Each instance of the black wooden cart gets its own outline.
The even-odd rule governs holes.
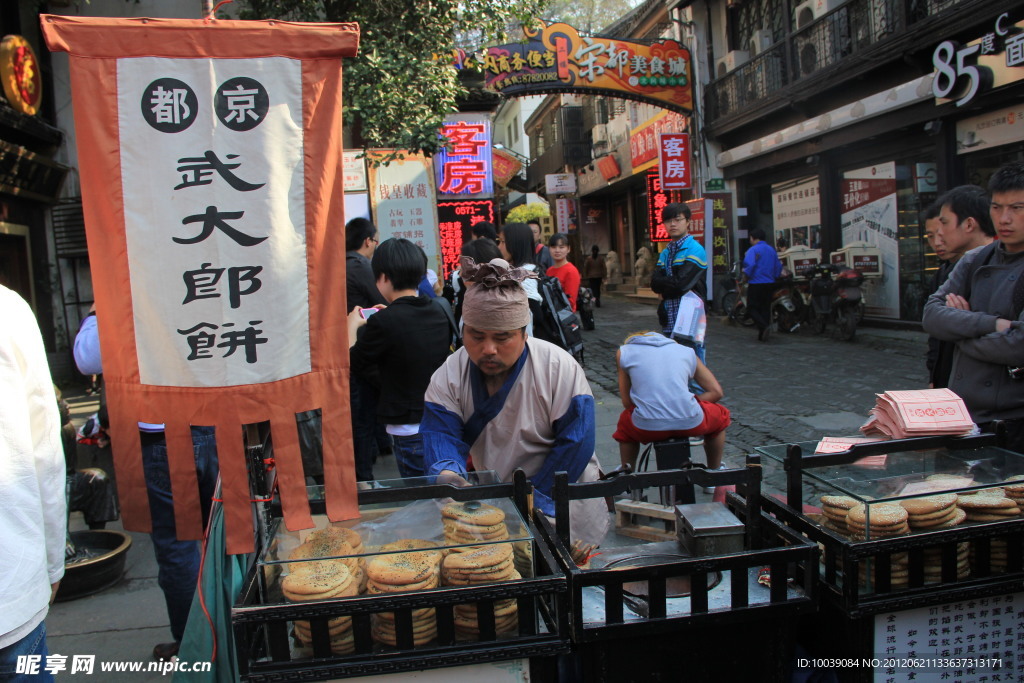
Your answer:
[[[859,444],[841,453],[815,455],[804,452],[813,442],[758,449],[763,455],[775,449],[776,458],[749,456],[747,462],[779,465],[785,470],[786,490],[785,502],[767,495],[763,500],[764,510],[823,549],[817,567],[820,607],[817,613],[803,619],[801,638],[815,658],[858,665],[835,667],[835,673],[843,681],[908,680],[941,667],[925,666],[914,669],[906,664],[931,658],[933,638],[911,639],[911,650],[894,635],[892,645],[879,652],[878,640],[879,618],[890,625],[916,608],[928,608],[929,612],[964,610],[963,606],[1024,590],[1024,518],[966,525],[933,531],[915,531],[908,535],[864,541],[854,540],[828,529],[817,518],[804,514],[804,470],[849,465],[867,456],[946,449],[950,457],[962,459],[968,468],[979,448],[998,448],[1001,439],[988,434],[970,437],[928,437]],[[942,625],[937,629],[939,642],[950,640],[948,649],[939,652],[952,661],[990,654],[956,641],[955,626],[950,626],[951,639],[942,638]],[[957,546],[967,541],[973,545],[971,572],[968,577],[957,577]],[[907,554],[907,585],[894,586],[890,576],[894,556]],[[928,582],[924,573],[926,551],[941,558],[939,579]],[[990,551],[995,540],[1006,548],[1005,569],[995,570]],[[973,492],[993,485],[980,483],[965,488]],[[997,680],[1016,680],[1023,671]],[[1003,451],[1010,462],[1021,456]],[[786,453],[779,463],[779,448]]]
[[[409,671],[514,659],[531,658],[531,680],[554,680],[555,655],[569,651],[565,608],[566,578],[548,549],[540,542],[533,544],[534,577],[472,587],[445,587],[429,590],[285,604],[262,604],[259,568],[254,562],[231,614],[241,680],[247,681],[320,680]],[[527,513],[529,484],[519,471],[512,483],[459,487],[447,485],[360,490],[359,505],[400,503],[408,501],[447,498],[463,501],[513,498],[535,539],[538,535]],[[344,616],[352,616],[355,653],[348,655],[331,654],[327,620]],[[478,642],[456,640],[453,607],[469,603],[476,604],[481,633]],[[397,647],[389,649],[371,641],[371,614],[394,611]],[[436,609],[437,638],[425,645],[413,646],[413,611],[424,608]],[[495,635],[495,601],[515,599],[518,605],[518,631],[513,635]],[[313,656],[295,658],[290,643],[290,622],[299,619],[311,622]],[[310,501],[315,515],[324,513],[323,502]]]
[[[556,529],[539,515],[536,521],[542,538],[550,545],[569,580],[570,631],[574,652],[571,667],[562,667],[562,680],[598,681],[707,680],[779,680],[794,651],[789,617],[815,609],[813,567],[817,565],[817,547],[760,512],[760,467],[752,466],[737,470],[707,472],[701,469],[673,470],[619,476],[604,482],[570,484],[566,476],[555,476]],[[743,552],[654,563],[625,569],[577,567],[570,554],[569,500],[610,497],[631,490],[659,487],[719,486],[735,484],[744,497],[732,495],[729,502],[735,514],[745,522],[746,536]],[[689,597],[670,597],[667,585],[683,576],[689,581]],[[645,596],[641,602],[632,597],[632,586],[643,585]],[[770,571],[770,587],[758,582],[758,576]]]

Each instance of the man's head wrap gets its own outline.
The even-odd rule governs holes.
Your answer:
[[[466,283],[475,283],[468,288],[463,301],[462,317],[465,324],[480,330],[499,331],[517,330],[527,326],[530,320],[530,312],[527,296],[521,282],[536,275],[530,271],[522,268],[514,268],[504,259],[497,258],[483,264],[476,264],[472,258],[461,257],[461,276]]]

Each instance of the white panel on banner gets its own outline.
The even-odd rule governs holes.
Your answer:
[[[141,383],[160,386],[231,386],[275,381],[310,372],[309,317],[305,233],[301,70],[300,61],[280,58],[242,60],[134,58],[118,60],[118,108],[125,221],[135,331]]]

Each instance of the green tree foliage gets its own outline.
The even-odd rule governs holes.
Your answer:
[[[536,202],[517,206],[510,210],[506,218],[507,223],[517,222],[520,223],[525,223],[531,220],[544,218],[550,216],[550,211],[548,205],[543,203]]]
[[[530,21],[539,14],[544,0],[292,0],[246,0],[242,17],[299,21],[358,22],[361,31],[359,55],[344,62],[345,125],[356,126],[366,147],[403,149],[433,154],[443,144],[437,135],[445,115],[457,111],[457,101],[468,92],[459,81],[451,60],[459,36],[470,34],[480,37],[481,43],[505,41],[508,27]]]
[[[552,0],[547,5],[542,16],[549,21],[566,23],[575,28],[582,34],[599,34],[605,29],[626,15],[638,4],[638,0]]]

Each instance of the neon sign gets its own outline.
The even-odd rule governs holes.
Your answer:
[[[439,233],[441,248],[441,267],[445,278],[458,266],[459,258],[465,235],[469,235],[471,226],[483,221],[495,223],[495,206],[493,200],[470,200],[472,201],[438,202]]]
[[[449,141],[435,158],[435,170],[438,194],[445,196],[489,196],[493,194],[493,181],[490,120],[485,116],[468,114],[449,119],[442,127],[440,134]]]

